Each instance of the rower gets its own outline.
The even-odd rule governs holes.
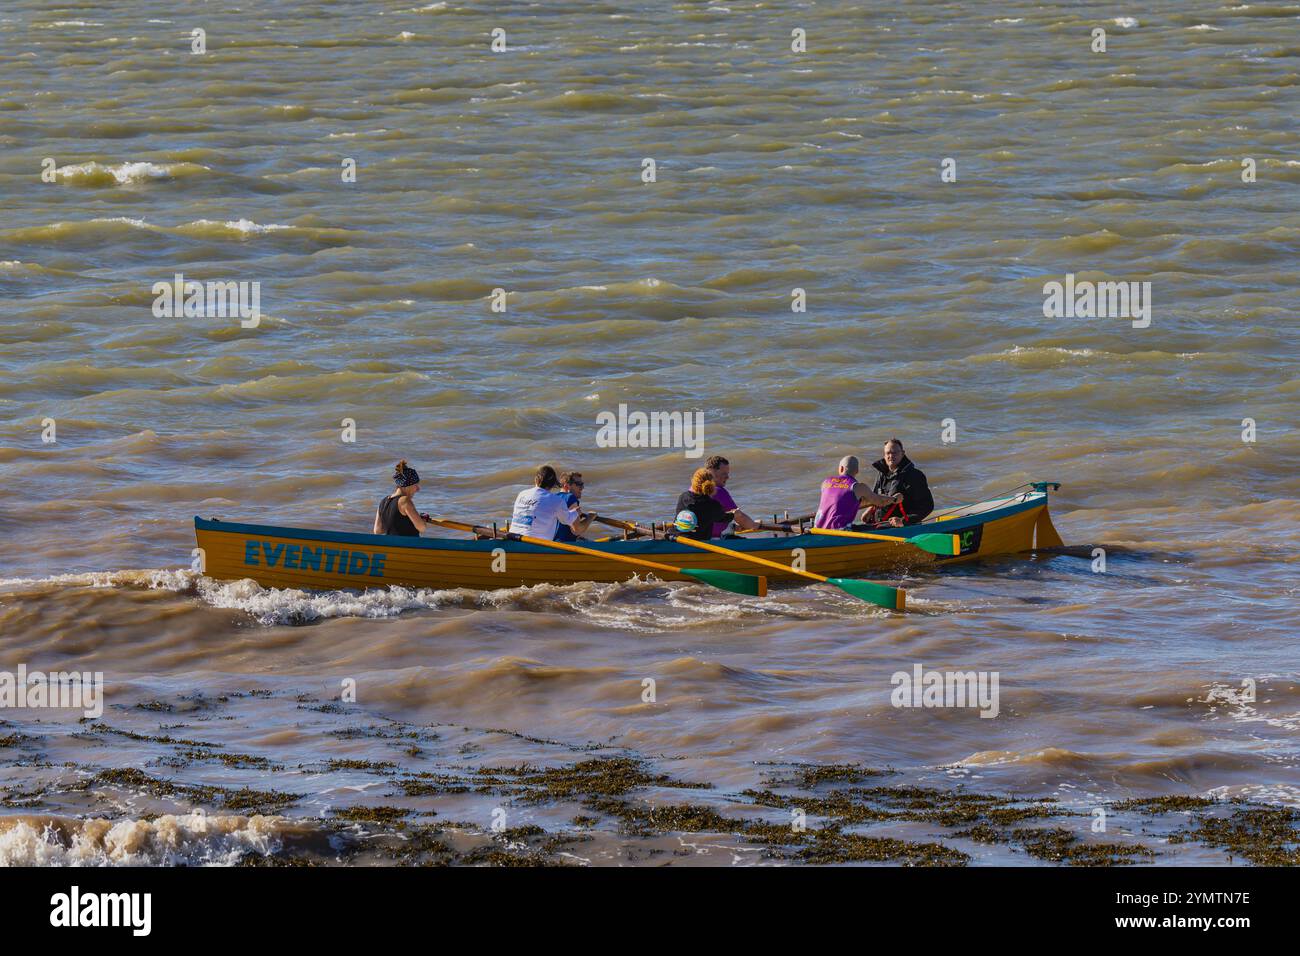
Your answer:
[[[888,525],[896,527],[920,522],[934,510],[934,502],[926,477],[907,457],[901,441],[892,437],[883,447],[883,457],[872,464],[874,469],[879,473],[872,490],[877,494],[889,496],[901,495],[901,499],[877,516],[872,511],[862,517],[864,522],[878,526]]]
[[[706,463],[706,467],[713,475],[716,488],[713,497],[725,510],[734,514],[734,523],[742,529],[751,531],[758,528],[758,523],[738,508],[736,503],[725,487],[730,476],[730,464],[728,459],[720,455],[714,455]],[[711,537],[722,537],[727,530],[729,523],[714,525],[711,531]]]
[[[555,469],[548,464],[537,468],[534,487],[521,491],[516,498],[508,533],[556,541],[558,528],[562,525],[573,528],[580,519],[580,513],[577,505],[570,506],[566,495],[556,490],[559,483]]]
[[[682,532],[685,536],[700,540],[706,540],[713,536],[711,532],[719,526],[724,529],[733,519],[735,512],[725,510],[715,497],[717,486],[714,474],[709,468],[705,467],[694,471],[689,490],[682,493],[677,502],[677,526],[681,532],[682,512],[692,513],[696,519],[696,528]]]
[[[821,485],[821,497],[813,524],[817,529],[844,530],[851,526],[858,511],[865,507],[876,506],[887,507],[902,499],[901,495],[891,497],[877,494],[857,478],[860,466],[856,456],[849,455],[840,459],[837,475],[824,479]]]
[[[393,480],[396,489],[379,503],[373,526],[373,534],[408,536],[418,536],[427,526],[428,516],[417,511],[412,498],[420,489],[419,476],[415,469],[408,466],[406,460],[400,460],[394,468]]]
[[[566,496],[566,506],[571,508],[579,505],[585,482],[581,473],[574,471],[566,471],[559,476],[560,492]],[[554,540],[565,542],[576,542],[588,528],[596,516],[595,512],[583,514],[580,511],[580,518],[571,526],[559,524]]]

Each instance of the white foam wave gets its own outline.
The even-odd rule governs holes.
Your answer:
[[[232,865],[249,852],[268,855],[282,848],[280,836],[287,822],[282,817],[211,815],[196,812],[188,815],[164,815],[152,820],[71,819],[31,817],[17,817],[16,822],[0,821],[0,866],[97,866]]]
[[[275,224],[259,224],[247,219],[242,218],[235,221],[218,222],[213,220],[201,219],[189,224],[190,227],[220,226],[246,235],[266,233],[293,228],[287,225]]]
[[[0,578],[0,593],[17,593],[61,587],[85,587],[98,588],[135,587],[171,590],[180,592],[191,589],[197,576],[192,571],[177,569],[144,569],[138,570],[71,573],[39,578]]]
[[[202,578],[197,583],[199,597],[214,607],[241,611],[252,616],[262,625],[302,624],[337,617],[391,618],[407,611],[463,604],[467,595],[476,595],[480,592],[453,590],[415,589],[396,586],[381,590],[371,589],[358,593],[343,591],[310,592],[294,589],[264,588],[250,580],[224,581]]]
[[[172,179],[179,175],[200,171],[209,171],[207,167],[189,163],[156,163],[145,161],[130,161],[117,164],[106,164],[94,161],[67,165],[54,170],[59,179],[72,182],[105,183],[112,181],[119,185],[126,185],[153,180]]]

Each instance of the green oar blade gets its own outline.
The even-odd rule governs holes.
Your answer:
[[[864,580],[840,578],[829,578],[829,582],[844,591],[864,601],[892,610],[905,610],[905,590]]]
[[[688,569],[682,568],[681,573],[720,589],[744,595],[761,597],[765,595],[767,590],[765,577],[713,569]]]
[[[907,542],[935,555],[952,556],[960,553],[960,547],[957,534],[922,533],[906,539]]]

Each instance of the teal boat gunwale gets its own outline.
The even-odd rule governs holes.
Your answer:
[[[423,550],[487,552],[503,547],[510,553],[557,554],[554,549],[519,541],[496,539],[419,538],[229,522],[194,516],[195,530],[222,532],[251,536],[276,537],[375,547]],[[979,514],[872,532],[906,539],[924,533],[955,533],[1047,504],[1046,493],[1030,492],[1021,500]],[[778,538],[760,538],[740,537],[726,540],[725,546],[738,552],[788,551],[793,548],[815,549],[847,546],[853,539],[828,535],[801,534]],[[630,555],[696,555],[698,551],[670,540],[620,539],[603,542],[582,541],[581,545],[593,550]]]

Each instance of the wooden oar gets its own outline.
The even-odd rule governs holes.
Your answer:
[[[583,547],[562,542],[520,535],[516,538],[524,542],[553,549],[611,560],[652,570],[690,577],[720,589],[744,595],[761,597],[767,594],[767,577],[718,570],[681,568],[647,560]],[[445,519],[431,518],[428,522],[440,527],[493,537],[492,529]]]
[[[789,520],[788,524],[784,520],[778,526],[764,521],[759,522],[756,530],[793,533],[789,524],[800,524],[800,533],[842,536],[870,540],[888,541],[899,544],[910,544],[932,554],[943,556],[951,556],[960,554],[960,538],[957,534],[924,533],[909,537],[904,537],[843,530],[824,529],[814,527],[802,528],[802,524],[807,521],[812,521],[815,516],[809,516]]]
[[[814,534],[840,536],[861,539],[887,541],[899,544],[910,544],[932,554],[947,556],[958,555],[961,551],[960,536],[956,534],[924,533],[909,537],[903,537],[852,531],[816,528],[809,528],[809,532]]]
[[[797,575],[815,581],[832,584],[849,594],[865,601],[893,610],[905,610],[906,596],[903,589],[859,579],[843,578],[832,578],[806,571],[797,570],[792,567],[744,553],[735,551],[704,541],[677,535],[671,539],[680,544],[740,560],[776,569],[785,573]],[[636,526],[631,523],[598,516],[598,521],[616,526]]]

